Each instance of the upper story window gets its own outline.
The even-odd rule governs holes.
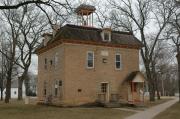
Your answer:
[[[92,51],[88,51],[87,54],[87,68],[94,68],[94,52]]]
[[[110,33],[106,32],[104,34],[104,41],[110,41]]]
[[[122,66],[121,56],[118,52],[115,56],[115,66],[117,70],[120,70],[122,68],[121,64]]]
[[[103,30],[101,34],[101,38],[102,36],[103,41],[108,42],[112,41],[111,40],[111,29],[107,28],[103,29]]]
[[[47,58],[45,58],[44,61],[44,68],[47,69]]]
[[[52,67],[53,63],[53,60],[50,60],[50,64]]]
[[[59,61],[58,56],[59,56],[58,53],[56,53],[54,59],[55,64],[54,65],[56,70],[59,64],[57,63],[59,62],[58,59]]]

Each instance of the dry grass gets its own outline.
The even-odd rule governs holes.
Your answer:
[[[9,104],[5,104],[2,102],[0,102],[0,119],[123,119],[123,118],[132,114],[135,114],[132,112],[122,111],[120,110],[108,108],[62,108],[46,106],[36,105],[25,105],[21,102],[15,101],[13,101]]]
[[[169,108],[165,111],[156,116],[154,119],[180,119],[180,103],[177,103],[175,104]]]

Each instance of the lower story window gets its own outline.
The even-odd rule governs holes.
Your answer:
[[[59,86],[62,86],[62,80],[59,80]]]
[[[57,96],[58,92],[58,88],[55,88],[55,96]]]
[[[44,94],[46,97],[46,89],[44,89]]]
[[[54,95],[57,96],[59,95],[62,85],[62,80],[55,80],[54,89]]]
[[[47,83],[48,82],[44,81],[44,92],[43,93],[45,97],[47,94],[47,89],[46,91]]]

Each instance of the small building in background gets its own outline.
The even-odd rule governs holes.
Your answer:
[[[11,82],[11,98],[13,99],[17,99],[18,97],[18,80],[17,79],[13,79]],[[25,95],[25,87],[24,82],[22,88],[23,95],[22,95],[24,99]],[[6,94],[6,87],[3,91],[3,98],[5,98]],[[0,91],[0,93],[1,93],[1,92]]]

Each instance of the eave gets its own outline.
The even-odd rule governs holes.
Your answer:
[[[76,40],[66,39],[64,40],[57,40],[51,43],[44,47],[40,48],[36,50],[36,54],[38,54],[38,55],[47,51],[61,44],[66,43],[78,44],[87,45],[103,46],[108,47],[120,48],[133,49],[140,49],[144,46],[135,45],[123,44],[115,44],[111,43],[99,42],[88,41]]]

